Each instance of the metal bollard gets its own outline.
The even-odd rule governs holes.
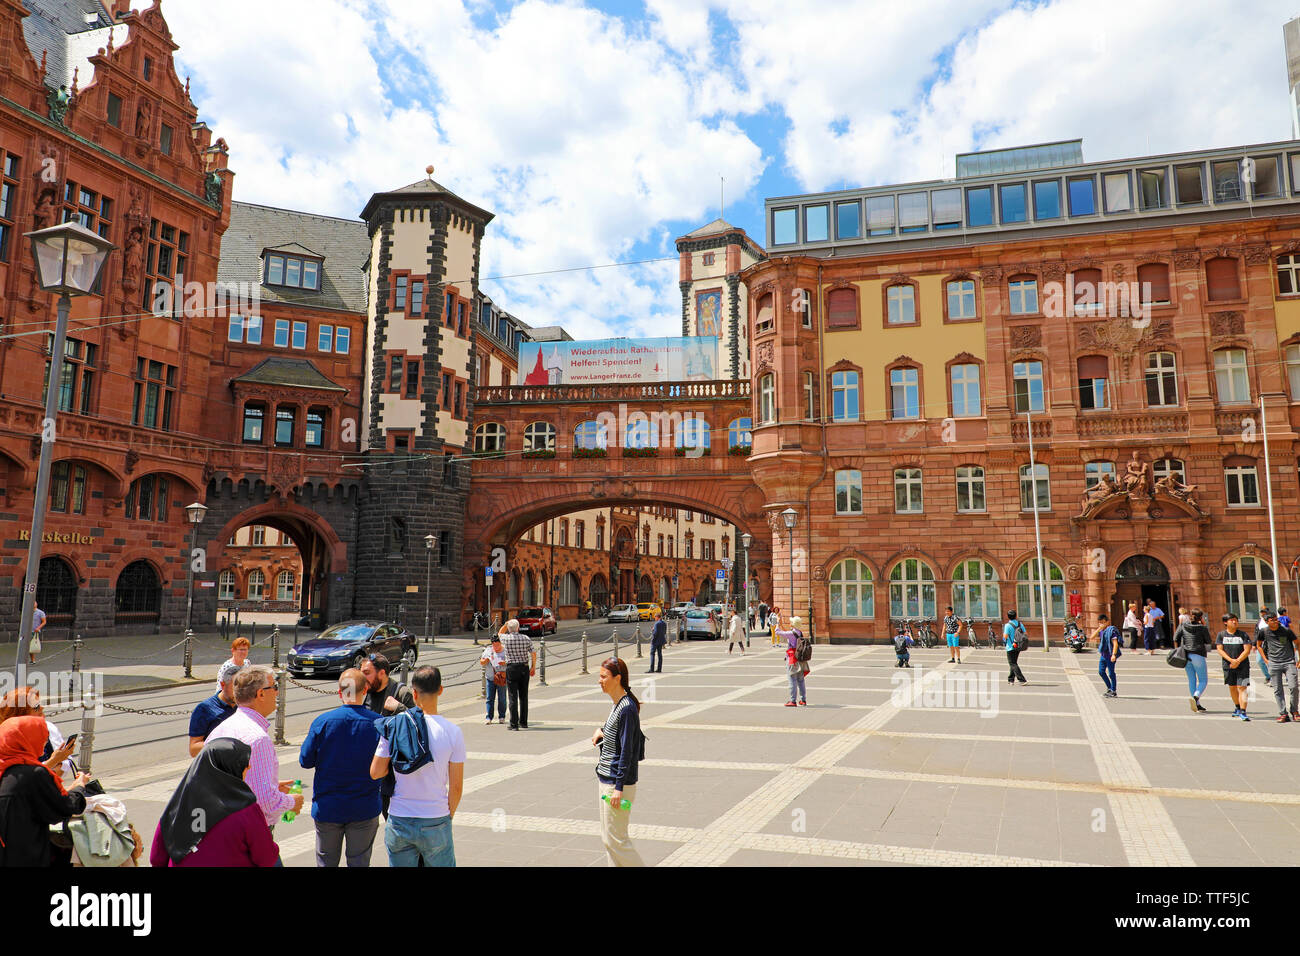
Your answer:
[[[250,645],[255,647],[256,643],[256,622],[253,622],[251,626],[250,637]]]
[[[272,667],[278,669],[280,665],[279,652],[279,626],[277,624],[272,627],[271,640],[273,658]]]
[[[277,695],[276,713],[275,745],[286,745],[285,733],[286,705],[288,686],[287,682],[288,674],[276,668],[275,675],[280,689]]]
[[[582,634],[582,665],[581,674],[586,675],[589,673],[588,666],[588,633],[584,630]]]
[[[540,662],[540,669],[539,684],[542,686],[547,686],[546,675],[546,642],[544,634],[541,641]]]
[[[635,629],[636,655],[638,659],[643,657],[642,644],[642,635],[640,626],[638,622]]]
[[[485,664],[482,668],[483,672],[483,679],[480,691],[480,699],[486,699],[488,688],[488,668]]]
[[[405,652],[400,659],[398,670],[398,679],[399,683],[406,684],[409,665],[409,660]]]
[[[613,657],[618,658],[619,649],[617,628],[614,628],[612,633],[613,643]]]
[[[187,629],[185,633],[184,668],[184,675],[186,679],[193,679],[192,669],[193,661],[193,633],[192,629]]]
[[[92,773],[92,765],[96,718],[95,711],[97,704],[95,688],[91,686],[90,700],[86,699],[85,689],[82,690],[82,709],[81,728],[79,738],[80,747],[78,763],[80,770],[88,774]]]

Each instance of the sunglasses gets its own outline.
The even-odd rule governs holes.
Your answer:
[[[260,692],[266,690],[272,690],[278,692],[280,685],[278,680],[266,685],[258,691]]]

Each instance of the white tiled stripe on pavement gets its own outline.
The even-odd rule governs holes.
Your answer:
[[[863,735],[881,727],[896,715],[901,707],[892,698],[857,721],[849,729],[837,733],[798,762],[798,766],[785,770],[744,798],[705,828],[701,835],[676,850],[663,861],[663,865],[692,866],[715,866],[724,864],[740,847],[739,838],[746,834],[757,833],[793,800],[821,777],[827,769],[845,756],[860,743]],[[928,684],[941,678],[944,672],[935,669],[913,684],[906,693],[908,700],[920,697]],[[876,653],[880,648],[874,647],[845,656],[844,661]]]
[[[1097,682],[1084,674],[1078,665],[1075,655],[1061,652],[1064,671],[1074,691],[1086,733],[1103,785],[1113,789],[1108,798],[1124,852],[1131,866],[1193,866],[1194,862],[1161,799],[1150,792],[1151,784],[1100,693]]]

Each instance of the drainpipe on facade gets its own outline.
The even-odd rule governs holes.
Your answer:
[[[823,289],[823,266],[819,263],[817,269],[817,310],[816,314],[818,347],[817,352],[818,365],[814,382],[814,410],[818,413],[815,418],[821,436],[820,457],[823,472],[815,484],[820,484],[825,478],[828,470],[827,461],[827,447],[820,399],[824,364],[823,318],[821,312]],[[811,493],[812,485],[809,485],[805,500],[805,512],[807,516],[808,558],[808,611],[810,640],[816,640],[814,617],[814,610],[812,556],[813,552]],[[829,618],[827,638],[829,642]]]

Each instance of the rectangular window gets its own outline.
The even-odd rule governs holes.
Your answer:
[[[1156,352],[1148,356],[1145,373],[1145,387],[1148,406],[1177,406],[1178,396],[1176,370],[1176,359],[1172,352]]]
[[[1164,209],[1169,206],[1169,193],[1167,181],[1167,171],[1164,167],[1159,169],[1140,170],[1139,175],[1139,197],[1142,210],[1146,211]]]
[[[1202,164],[1175,167],[1175,181],[1178,205],[1192,205],[1204,203],[1204,169]]]
[[[406,307],[406,302],[408,281],[408,277],[404,275],[395,276],[395,309],[404,311]]]
[[[405,390],[404,397],[408,399],[416,399],[418,395],[420,368],[420,361],[408,361],[406,367],[406,371]]]
[[[250,316],[245,318],[245,341],[249,344],[261,344],[262,336],[262,318],[259,316]]]
[[[1042,363],[1037,361],[1026,361],[1013,363],[1013,373],[1015,408],[1016,413],[1039,412],[1044,410]]]
[[[824,242],[829,238],[828,225],[828,206],[823,204],[805,207],[805,242]]]
[[[138,357],[134,393],[133,424],[166,431],[171,429],[173,404],[175,400],[176,367]]]
[[[1131,212],[1133,208],[1130,177],[1128,173],[1103,173],[1103,186],[1106,212],[1111,214],[1125,212]]]
[[[1214,198],[1215,203],[1238,202],[1244,199],[1239,161],[1233,160],[1212,163],[1212,170]]]
[[[985,186],[966,189],[966,212],[967,226],[973,228],[991,226],[993,222],[993,210],[992,187]]]
[[[1251,187],[1250,194],[1256,199],[1264,199],[1277,198],[1282,195],[1279,160],[1278,156],[1267,156],[1265,157],[1252,157],[1255,179]]]
[[[462,302],[457,304],[457,334],[463,336],[466,334],[466,304]]]
[[[9,261],[15,233],[15,198],[19,192],[18,173],[18,156],[0,149],[0,263]]]
[[[898,199],[898,205],[899,225],[901,233],[913,233],[927,231],[929,219],[929,209],[928,194],[923,192],[899,194]]]
[[[888,288],[886,295],[889,324],[912,324],[916,323],[915,292],[914,287],[910,285],[896,285]]]
[[[263,408],[259,406],[247,405],[244,410],[243,443],[261,443],[262,439],[264,418],[265,414]]]
[[[935,190],[931,195],[932,219],[933,226],[936,230],[953,229],[961,227],[961,214],[962,202],[960,189],[954,189]]]
[[[890,371],[891,399],[891,419],[916,419],[920,417],[919,404],[919,371],[915,368],[897,368]]]
[[[265,283],[271,285],[284,285],[284,269],[285,261],[283,256],[275,255],[269,255],[267,258]]]
[[[957,512],[982,512],[986,510],[985,499],[985,487],[984,468],[977,466],[961,466],[956,469]]]
[[[1036,220],[1049,220],[1061,217],[1060,180],[1047,180],[1034,182],[1034,204]]]
[[[1001,215],[1001,223],[1006,224],[1024,222],[1027,217],[1026,191],[1024,183],[1013,183],[999,185],[999,200]]]
[[[318,329],[318,350],[324,352],[329,352],[333,351],[333,340],[334,326],[327,324],[321,324]]]
[[[301,284],[302,288],[315,291],[318,287],[319,265],[316,261],[304,260],[302,268],[302,280]]]
[[[465,418],[464,397],[464,384],[458,381],[455,385],[455,403],[454,407],[456,417],[461,418]]]
[[[1020,470],[1021,511],[1051,511],[1049,471],[1047,465],[1039,464],[1034,467],[1033,475],[1030,466],[1025,465]]]
[[[918,469],[896,469],[894,473],[895,511],[900,514],[919,513],[923,512],[922,487],[922,471]]]
[[[1094,461],[1085,463],[1085,491],[1090,491],[1101,483],[1103,475],[1108,474],[1113,480],[1116,476],[1116,468],[1114,463],[1109,461]]]
[[[275,347],[288,348],[290,339],[290,320],[280,319],[275,320],[274,342]]]
[[[301,283],[302,260],[295,257],[286,257],[285,285],[293,287],[298,287]]]
[[[867,232],[869,236],[884,236],[893,235],[895,227],[895,206],[893,196],[867,197],[866,204]]]
[[[337,327],[335,337],[335,352],[339,354],[348,354],[350,347],[350,329],[343,327]]]
[[[861,234],[860,211],[860,204],[857,200],[836,203],[836,231],[838,239],[858,238]]]
[[[956,417],[979,417],[982,413],[979,367],[977,364],[960,364],[951,366],[952,414]]]
[[[160,129],[160,150],[163,155],[171,155],[172,150],[173,130],[168,124],[161,124]]]
[[[107,103],[107,120],[110,126],[121,129],[121,117],[122,99],[114,93],[109,93]]]
[[[1085,177],[1072,177],[1068,179],[1069,214],[1074,217],[1095,215],[1096,211],[1095,188],[1095,181],[1092,176]]]
[[[403,356],[399,355],[392,355],[390,359],[389,391],[395,393],[401,390],[403,371]]]
[[[146,280],[143,295],[143,307],[156,315],[180,319],[184,303],[180,291],[183,287],[188,267],[188,233],[152,218],[146,252],[145,265]]]
[[[1015,315],[1029,315],[1038,313],[1038,305],[1036,279],[1011,280],[1008,285],[1010,305],[1010,314]]]
[[[1215,375],[1219,402],[1223,404],[1236,403],[1249,403],[1251,399],[1249,385],[1245,350],[1236,349],[1218,350],[1214,354]]]
[[[308,326],[307,322],[294,321],[292,324],[292,346],[296,349],[305,349],[307,346],[307,340]]]
[[[57,387],[58,409],[63,412],[87,414],[92,410],[92,393],[98,346],[69,337],[65,339],[64,357],[60,364],[60,380]],[[51,361],[45,361],[43,393],[50,387]],[[47,341],[47,351],[52,344],[52,335]]]
[[[976,317],[975,304],[975,284],[973,280],[960,280],[947,283],[948,319],[972,319]]]
[[[1081,410],[1099,410],[1109,408],[1108,391],[1108,360],[1103,356],[1083,356],[1078,361],[1080,404]]]
[[[317,410],[309,410],[306,416],[305,425],[305,446],[318,448],[323,446],[323,438],[325,419],[324,413]]]
[[[1239,466],[1225,469],[1225,475],[1227,495],[1227,503],[1229,507],[1254,507],[1260,504],[1257,472],[1255,466]]]
[[[792,244],[797,242],[798,210],[794,208],[774,209],[772,216],[772,226],[771,243],[775,245]]]
[[[832,383],[833,421],[858,421],[859,413],[858,391],[859,389],[858,372],[841,372],[832,373]]]
[[[422,315],[424,310],[424,283],[421,281],[415,281],[411,283],[411,305],[410,312],[414,315]]]
[[[443,373],[442,378],[441,401],[441,408],[445,410],[451,410],[451,395],[452,375],[449,373]]]
[[[295,419],[295,411],[290,408],[278,408],[276,414],[276,421],[275,444],[279,446],[291,446],[294,441]]]

